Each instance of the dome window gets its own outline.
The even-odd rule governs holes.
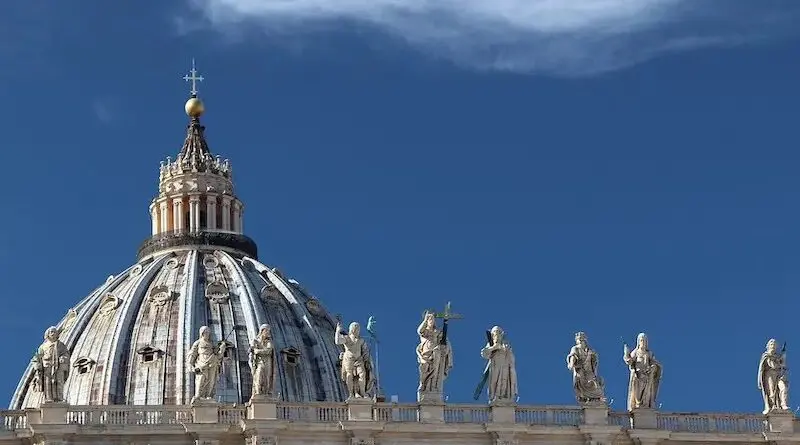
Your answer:
[[[211,283],[206,286],[206,298],[212,303],[222,304],[227,303],[230,295],[227,287],[222,283],[217,281]]]
[[[157,348],[148,345],[138,349],[137,352],[140,356],[143,363],[151,363],[155,361],[163,355],[163,351]]]
[[[293,365],[298,365],[300,356],[300,351],[293,347],[289,347],[282,350],[280,350],[286,364]]]
[[[91,369],[95,362],[91,359],[87,357],[82,357],[75,361],[73,365],[78,375],[82,375],[88,373]]]

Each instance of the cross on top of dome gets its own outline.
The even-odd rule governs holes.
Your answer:
[[[198,71],[196,69],[195,64],[195,60],[193,57],[192,62],[192,68],[189,73],[182,78],[186,81],[191,81],[192,85],[190,92],[192,97],[197,97],[198,92],[197,87],[197,81],[202,82],[204,79],[202,75],[198,75]]]

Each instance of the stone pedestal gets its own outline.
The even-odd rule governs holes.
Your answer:
[[[193,423],[202,424],[219,423],[219,408],[217,403],[213,401],[207,401],[197,401],[192,405]]]
[[[372,421],[374,408],[373,401],[371,398],[354,398],[352,397],[345,400],[348,408],[348,420],[353,421]]]
[[[641,408],[637,408],[632,411],[632,427],[635,429],[657,429],[657,413],[655,409]]]
[[[429,402],[418,403],[419,421],[423,423],[444,423],[444,408],[445,404],[442,402],[438,402],[427,401]]]
[[[608,425],[608,407],[605,403],[599,402],[597,403],[588,403],[582,405],[583,416],[584,420],[583,423],[587,425]]]
[[[277,420],[277,398],[262,396],[254,396],[246,405],[246,412],[247,419],[258,420]]]
[[[491,415],[491,422],[496,423],[512,424],[516,423],[516,404],[512,401],[495,401],[490,403]]]
[[[40,407],[40,416],[39,423],[44,424],[57,424],[61,425],[68,424],[66,419],[69,405],[63,402],[48,402],[42,404]]]
[[[425,403],[430,404],[444,404],[443,394],[440,392],[418,392],[417,397],[417,401],[421,404]]]
[[[794,433],[794,428],[793,428],[795,416],[791,411],[785,410],[774,410],[766,414],[767,418],[768,430],[771,432],[790,434]]]

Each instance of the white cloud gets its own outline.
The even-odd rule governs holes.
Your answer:
[[[412,46],[434,56],[447,58],[460,65],[483,69],[496,69],[525,72],[543,72],[556,75],[583,76],[626,67],[661,54],[710,46],[722,46],[744,43],[789,31],[800,10],[800,1],[787,3],[776,0],[188,0],[200,9],[210,23],[220,29],[239,30],[242,23],[256,24],[266,31],[306,31],[321,23],[339,21],[360,23],[401,38]]]

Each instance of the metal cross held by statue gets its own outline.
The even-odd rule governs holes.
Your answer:
[[[459,314],[455,314],[451,312],[451,304],[449,301],[445,306],[444,311],[440,313],[436,313],[432,311],[427,311],[435,317],[443,320],[442,334],[440,344],[444,345],[447,344],[447,338],[448,320],[461,319],[464,317]]]
[[[433,313],[434,317],[441,319],[445,322],[452,319],[463,319],[463,316],[459,314],[455,314],[451,312],[451,302],[448,302],[445,306],[444,311],[440,313],[436,313],[432,311],[428,312]]]

